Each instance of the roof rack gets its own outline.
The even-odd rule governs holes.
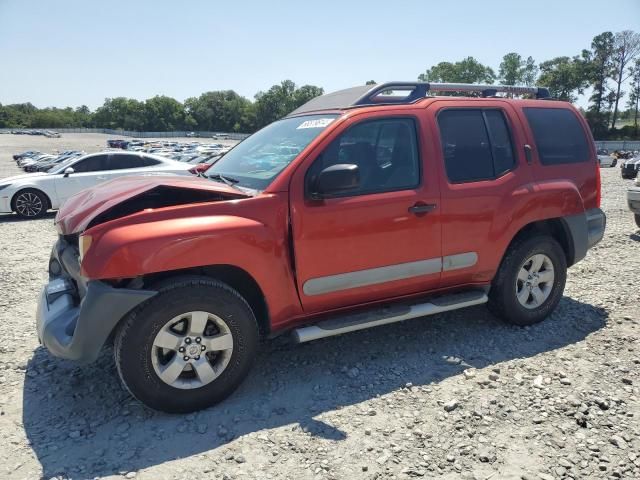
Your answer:
[[[355,101],[352,106],[368,105],[379,103],[410,103],[428,95],[429,92],[458,92],[481,93],[482,97],[493,97],[498,93],[525,94],[530,94],[539,99],[551,97],[547,88],[522,86],[502,85],[494,85],[451,83],[409,82],[387,82],[387,83],[376,85]],[[382,95],[389,91],[406,91],[410,92],[406,96]]]
[[[289,114],[290,116],[323,110],[352,108],[357,106],[388,104],[405,104],[412,103],[427,96],[431,92],[461,92],[480,93],[482,97],[494,97],[497,93],[526,94],[533,95],[539,99],[550,99],[548,88],[523,86],[501,85],[489,85],[454,83],[406,82],[396,81],[370,86],[358,86],[326,94],[312,99]],[[407,92],[406,95],[386,94],[384,92]]]

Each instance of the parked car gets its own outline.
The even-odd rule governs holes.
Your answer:
[[[114,338],[115,363],[122,382],[135,397],[152,408],[176,413],[202,409],[227,397],[244,379],[256,354],[260,337],[292,331],[294,340],[302,342],[483,303],[507,322],[522,326],[540,322],[553,311],[562,297],[568,268],[580,260],[603,237],[606,219],[600,205],[600,175],[594,142],[583,116],[569,103],[556,101],[426,96],[429,91],[512,92],[548,97],[546,88],[406,82],[354,88],[316,98],[238,144],[206,172],[207,179],[160,176],[119,179],[88,189],[68,200],[54,220],[60,234],[49,262],[50,281],[40,296],[37,318],[38,337],[53,355],[85,362],[94,361],[108,338]],[[406,90],[406,96],[383,95],[387,90]]]
[[[107,141],[107,145],[109,148],[113,148],[126,149],[129,143],[127,140],[117,139],[108,139]]]
[[[640,170],[640,154],[625,160],[621,164],[621,175],[623,179],[632,179],[636,178]]]
[[[46,173],[35,173],[0,179],[0,213],[16,212],[21,218],[39,218],[49,209],[57,209],[71,196],[85,189],[114,178],[129,175],[159,173],[189,175],[189,165],[153,155],[122,152],[102,152],[75,158],[70,158]]]
[[[35,150],[29,150],[31,151],[26,151],[19,154],[15,154],[13,155],[13,159],[17,162],[22,159],[42,154],[42,152]]]
[[[601,167],[615,167],[617,163],[617,159],[609,154],[608,150],[604,149],[598,149],[597,154],[598,160]]]
[[[640,229],[640,175],[638,175],[635,180],[634,185],[627,190],[627,200],[629,208],[634,215],[634,219],[636,224]]]

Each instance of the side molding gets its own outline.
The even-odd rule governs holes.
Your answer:
[[[344,273],[310,279],[303,284],[303,291],[305,295],[312,296],[330,293],[349,289],[356,288],[439,273],[446,271],[468,268],[476,264],[478,257],[476,252],[468,252],[459,254],[392,265]]]

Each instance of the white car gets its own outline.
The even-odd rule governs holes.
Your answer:
[[[609,152],[605,149],[597,149],[597,156],[600,167],[615,167],[617,163],[617,159],[609,154]]]
[[[14,211],[22,218],[36,218],[42,216],[49,209],[58,209],[68,198],[82,190],[120,176],[158,173],[188,175],[193,175],[188,171],[192,166],[188,164],[153,155],[121,151],[117,152],[102,152],[69,159],[45,173],[35,173],[0,179],[0,213],[9,213]]]

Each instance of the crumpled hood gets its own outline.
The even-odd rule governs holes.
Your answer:
[[[32,173],[3,178],[0,181],[0,185],[12,184],[24,180],[29,180],[41,176],[45,176],[49,175],[45,172],[41,172],[37,173]]]
[[[193,176],[167,175],[144,175],[123,177],[108,181],[82,191],[68,199],[59,210],[55,220],[58,231],[65,235],[82,232],[98,215],[105,215],[117,207],[121,207],[130,199],[154,196],[159,199],[157,206],[147,198],[140,202],[140,208],[130,207],[120,210],[127,211],[129,215],[150,208],[161,208],[176,205],[207,201],[214,198],[231,199],[246,198],[250,196],[230,186],[220,183]]]

